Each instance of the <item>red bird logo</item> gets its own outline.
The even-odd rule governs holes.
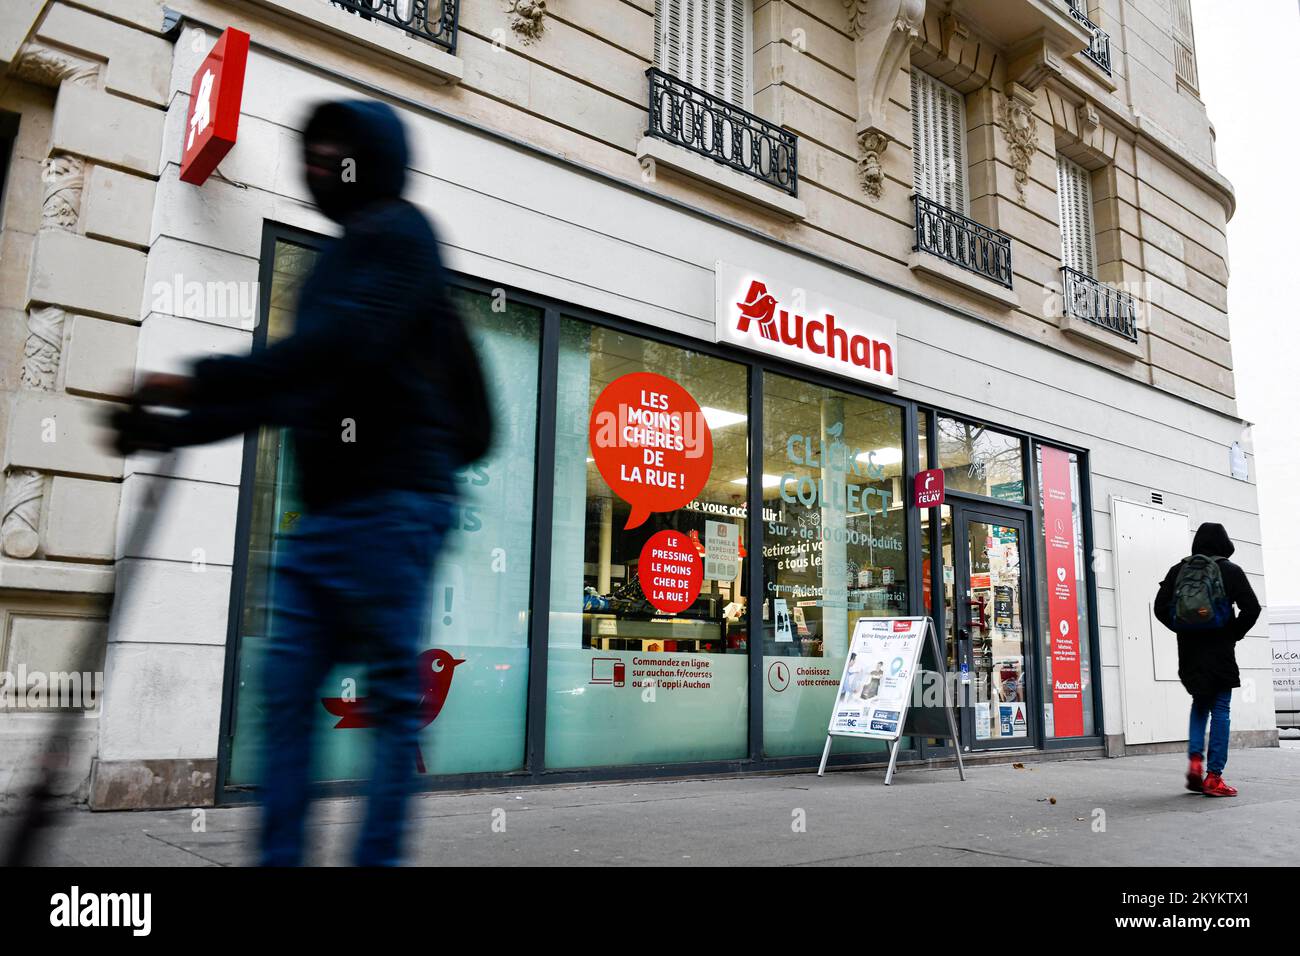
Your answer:
[[[422,684],[422,694],[417,706],[422,718],[421,729],[425,728],[436,719],[445,703],[450,690],[455,667],[465,662],[444,650],[435,648],[422,652],[418,658]],[[367,728],[372,726],[372,718],[369,712],[366,697],[351,699],[325,697],[320,700],[330,714],[340,718],[333,729],[346,729]],[[417,746],[416,756],[417,768],[421,774],[426,772],[422,756]]]
[[[751,321],[757,320],[759,333],[763,337],[774,341],[778,339],[775,315],[777,301],[767,290],[764,282],[753,280],[746,297],[748,301],[736,303],[741,313],[737,328],[739,332],[748,332]]]

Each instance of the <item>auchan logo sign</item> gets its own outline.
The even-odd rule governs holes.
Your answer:
[[[788,284],[775,277],[721,262],[716,263],[715,339],[891,389],[897,389],[897,334],[895,321],[857,306],[835,302],[812,291]]]

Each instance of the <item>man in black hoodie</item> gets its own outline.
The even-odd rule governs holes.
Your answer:
[[[416,667],[427,631],[434,561],[455,514],[455,472],[487,452],[491,423],[482,372],[462,320],[451,305],[436,238],[424,214],[401,197],[407,163],[406,139],[398,116],[385,104],[349,100],[317,107],[303,131],[307,185],[320,210],[342,226],[342,235],[326,244],[299,291],[294,334],[250,354],[206,359],[195,364],[192,377],[154,376],[146,379],[130,410],[116,417],[122,453],[205,443],[267,424],[290,428],[306,512],[275,559],[274,616],[263,672],[265,700],[262,864],[298,865],[302,860],[309,785],[311,727],[322,718],[319,686],[333,664],[355,660],[369,665],[362,720],[375,731],[367,810],[356,858],[359,865],[392,865],[400,861],[404,813],[417,755],[422,677]],[[143,410],[148,404],[180,407],[182,415]]]
[[[1228,753],[1232,688],[1240,687],[1240,677],[1235,658],[1235,645],[1256,623],[1262,609],[1242,568],[1226,559],[1236,550],[1222,524],[1202,523],[1193,539],[1192,556],[1203,555],[1217,560],[1227,601],[1236,606],[1235,616],[1229,607],[1226,623],[1216,628],[1191,629],[1182,624],[1176,617],[1176,584],[1183,560],[1171,568],[1161,584],[1153,608],[1159,621],[1178,635],[1179,678],[1192,698],[1189,732],[1189,764],[1186,789],[1212,796],[1235,796],[1238,792],[1221,780]],[[1202,767],[1207,719],[1210,724],[1208,763]],[[1209,772],[1202,778],[1203,768]]]

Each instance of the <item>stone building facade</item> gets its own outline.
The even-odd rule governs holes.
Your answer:
[[[298,172],[297,131],[311,103],[330,97],[381,97],[399,109],[414,142],[411,195],[440,225],[450,266],[474,288],[505,291],[543,313],[571,308],[715,351],[715,261],[731,261],[890,316],[897,324],[898,402],[910,430],[897,482],[937,464],[935,418],[980,422],[1020,438],[1026,464],[1013,498],[1026,536],[1042,532],[1032,478],[1039,443],[1070,449],[1081,475],[1080,564],[1095,724],[1077,747],[1113,753],[1175,739],[1141,699],[1181,708],[1159,641],[1121,581],[1147,560],[1119,542],[1144,520],[1223,520],[1239,543],[1237,557],[1263,595],[1258,513],[1247,430],[1236,411],[1226,298],[1232,186],[1215,167],[1213,129],[1199,96],[1188,0],[429,0],[346,0],[21,0],[0,29],[0,117],[12,117],[0,249],[4,470],[0,547],[0,671],[59,671],[93,658],[107,685],[70,752],[63,787],[100,807],[207,804],[236,784],[242,658],[261,445],[238,438],[182,455],[166,476],[151,457],[124,460],[107,449],[101,417],[143,371],[181,371],[194,356],[246,350],[265,340],[295,253],[333,229],[310,205]],[[202,187],[177,178],[194,69],[227,26],[252,36],[237,145]],[[470,785],[511,772],[548,780],[546,704],[543,599],[553,618],[561,587],[531,580],[548,561],[530,551],[521,612],[530,682],[520,693],[518,766],[447,768],[433,784]],[[1233,725],[1243,743],[1275,742],[1264,629],[1239,650],[1246,683]],[[929,595],[950,587],[936,523],[904,516],[911,572],[904,612],[932,611]],[[1014,606],[1023,635],[1019,698],[1051,725],[1051,688],[1023,696],[1046,669],[1039,638],[1050,613],[1029,577]],[[0,773],[13,773],[43,747],[47,712],[0,712]],[[651,764],[772,767],[777,751],[755,742],[752,722],[748,747],[674,759],[657,751],[617,772],[636,774]],[[554,465],[544,332],[533,456]],[[163,485],[165,518],[136,554],[126,532]],[[764,657],[750,641],[751,678],[737,693],[762,717]],[[556,505],[534,503],[530,528],[559,527],[563,482],[546,474]],[[717,131],[746,138],[729,160],[702,146]],[[563,772],[599,774],[609,761],[577,755]],[[127,584],[132,601],[108,624],[109,601]],[[1047,749],[1054,735],[1032,722],[1025,739]],[[1148,688],[1136,673],[1153,661],[1158,679]],[[816,758],[791,744],[791,767]],[[1116,501],[1145,509],[1122,520]],[[587,586],[610,588],[606,567]]]

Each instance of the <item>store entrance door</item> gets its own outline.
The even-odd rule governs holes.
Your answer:
[[[1027,572],[1032,551],[1023,514],[990,506],[956,506],[953,511],[953,566],[955,579],[947,611],[955,625],[955,639],[947,642],[948,667],[958,675],[962,743],[967,750],[1031,746],[1037,736],[1033,700],[1036,695],[1033,661],[1034,605]]]

